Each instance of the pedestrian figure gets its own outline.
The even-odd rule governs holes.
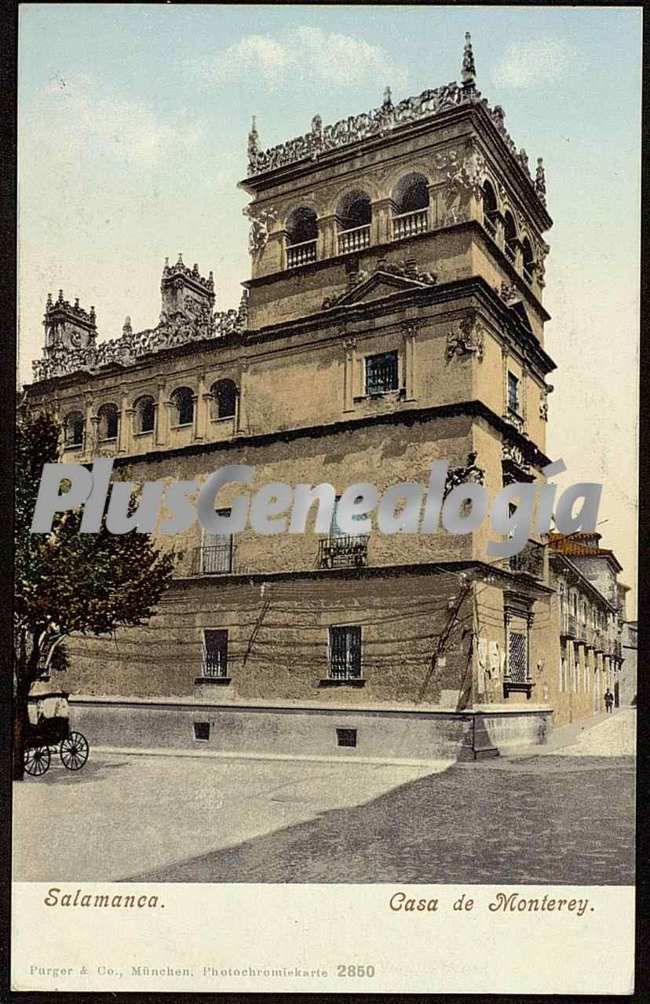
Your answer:
[[[608,686],[604,695],[605,706],[607,713],[612,713],[612,711],[614,700],[614,696]]]

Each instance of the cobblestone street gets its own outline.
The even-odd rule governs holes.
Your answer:
[[[628,884],[634,881],[634,711],[625,709],[589,729],[575,730],[568,745],[520,757],[504,757],[475,764],[439,764],[437,768],[197,758],[98,753],[78,777],[53,768],[45,779],[17,784],[15,816],[16,879],[87,880],[127,879],[194,882],[375,882]],[[51,839],[40,843],[33,838],[49,824]]]

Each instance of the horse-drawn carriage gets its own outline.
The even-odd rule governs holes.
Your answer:
[[[69,716],[68,693],[63,690],[30,695],[28,703],[28,726],[25,739],[24,768],[26,773],[32,776],[41,776],[49,769],[51,761],[51,749],[58,751],[63,766],[69,770],[74,771],[81,769],[86,763],[89,753],[89,745],[86,739],[81,733],[70,730]]]

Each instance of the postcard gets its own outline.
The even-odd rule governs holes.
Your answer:
[[[632,994],[634,987],[637,497],[640,179],[641,7],[34,4],[19,9],[19,347],[16,504],[12,982],[15,991]]]

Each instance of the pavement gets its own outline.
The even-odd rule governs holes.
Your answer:
[[[30,778],[14,786],[14,878],[29,881],[88,881],[127,880],[203,882],[364,882],[626,884],[634,881],[635,709],[623,709],[589,727],[573,726],[555,732],[553,743],[541,751],[476,763],[390,764],[137,755],[116,751],[93,752],[85,769],[73,775],[56,763],[42,779]]]

